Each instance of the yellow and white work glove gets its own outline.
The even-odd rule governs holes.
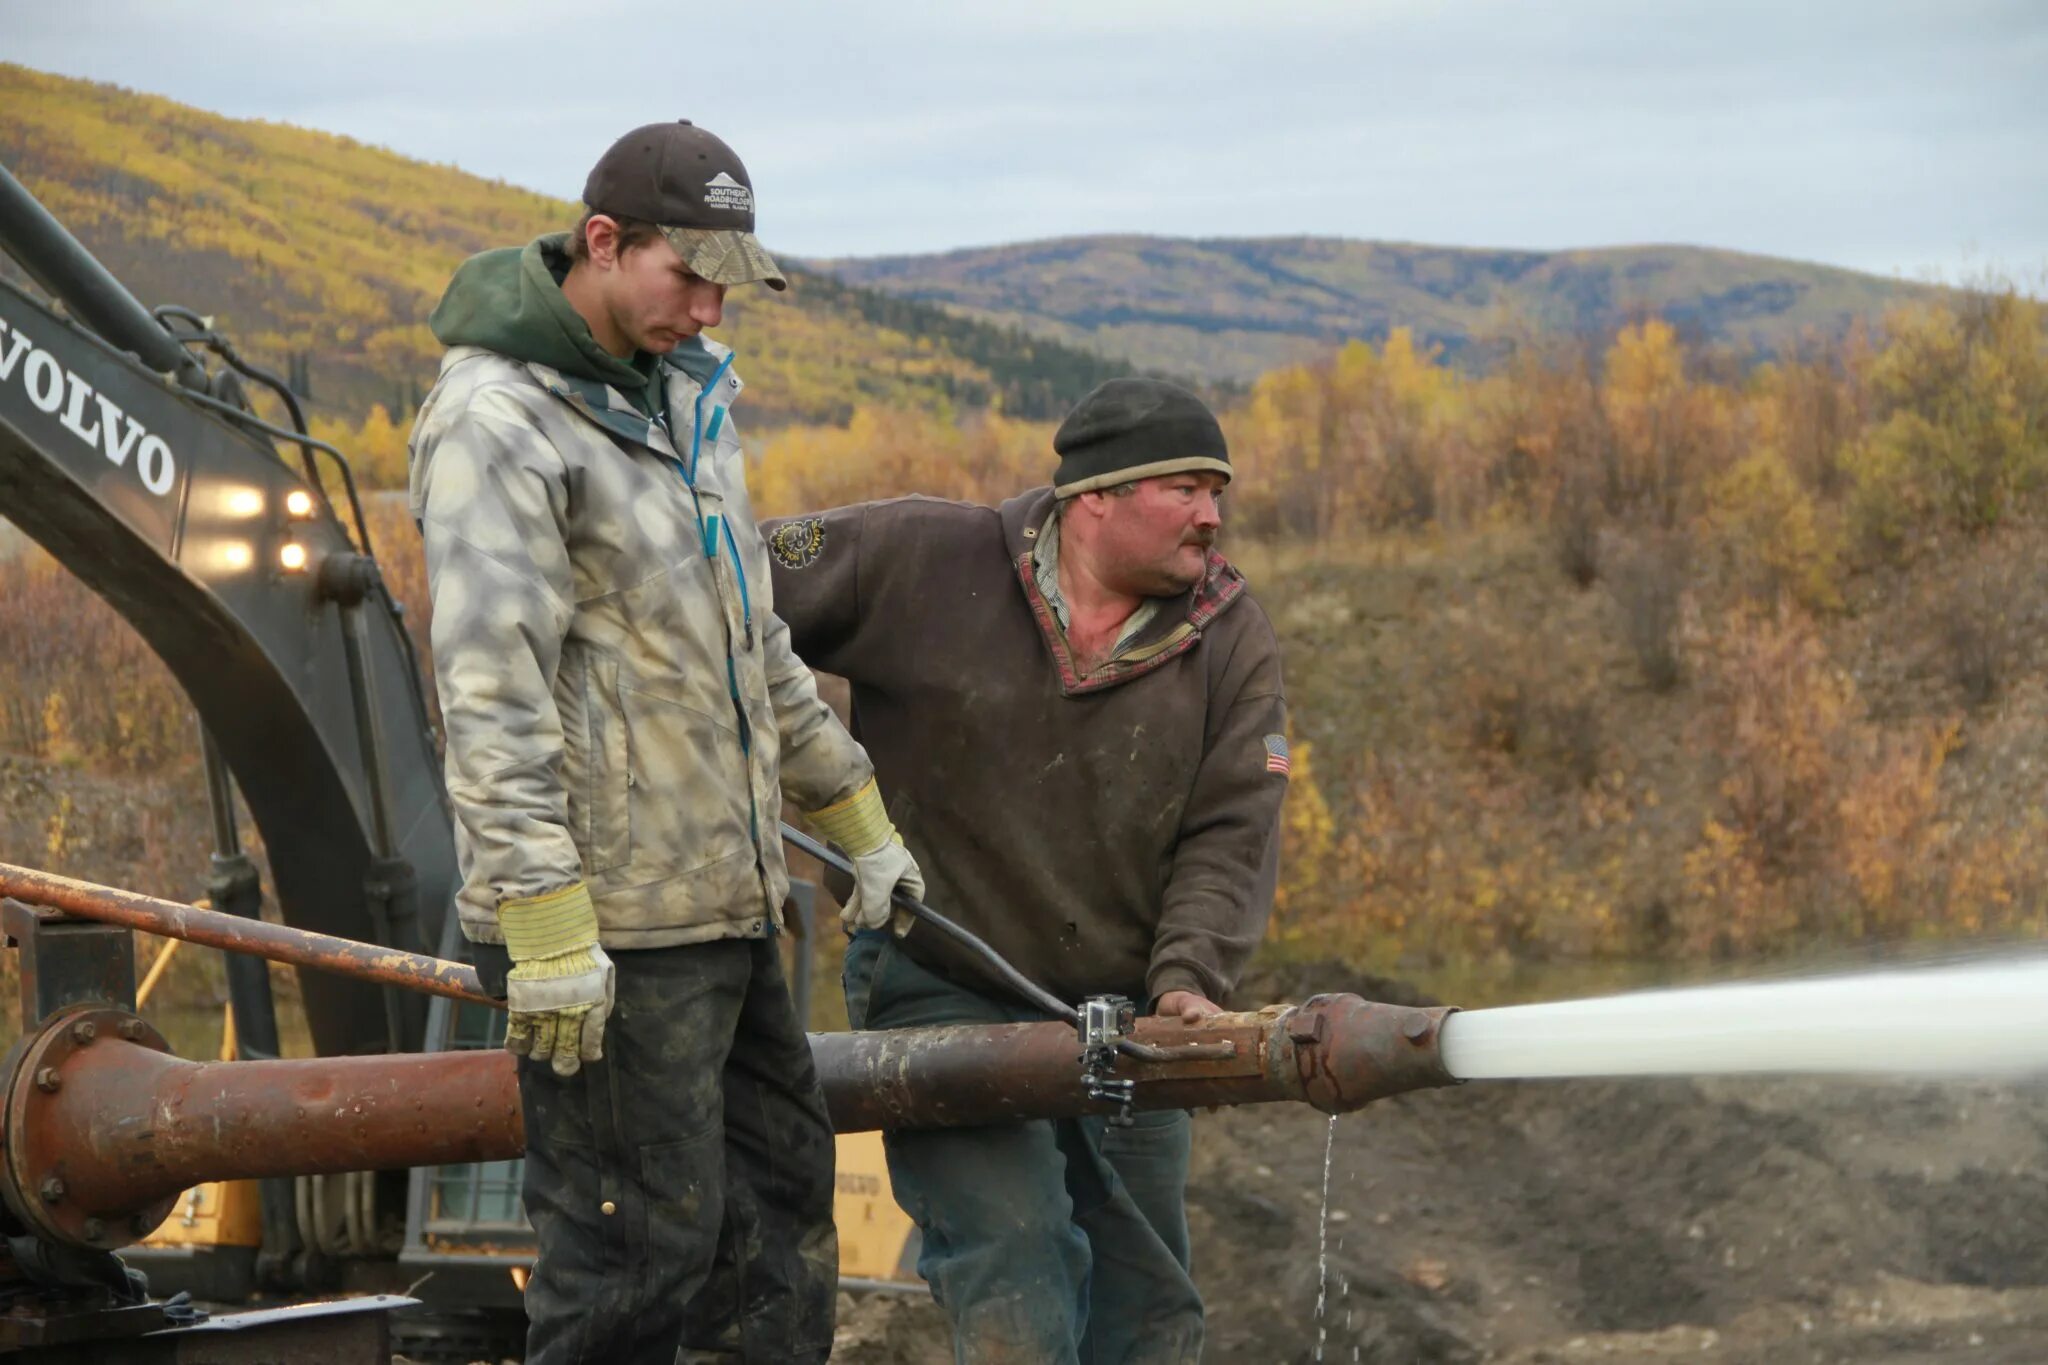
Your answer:
[[[598,943],[598,924],[587,887],[581,882],[562,890],[537,897],[509,900],[500,905],[499,920],[513,967],[507,977],[508,1026],[505,1047],[514,1054],[539,1061],[552,1059],[554,1073],[566,1077],[577,1072],[583,1062],[601,1060],[604,1028],[614,1003],[614,967]]]
[[[872,778],[852,796],[806,817],[820,832],[847,852],[854,864],[855,884],[850,900],[841,908],[841,921],[848,931],[883,928],[891,923],[891,895],[899,885],[912,897],[921,900],[925,889],[921,872],[889,819],[876,781]]]

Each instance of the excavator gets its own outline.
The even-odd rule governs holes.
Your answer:
[[[0,249],[26,284],[0,276],[0,514],[122,614],[174,676],[195,709],[214,843],[203,901],[188,905],[0,863],[0,929],[21,970],[21,1036],[0,1067],[0,1361],[386,1360],[394,1344],[414,1361],[517,1357],[524,1332],[520,1299],[536,1246],[519,1204],[521,1121],[501,1002],[483,990],[455,918],[455,835],[419,658],[379,564],[347,455],[309,434],[299,397],[201,313],[175,304],[147,309],[1,165]],[[1295,1099],[1337,1113],[1398,1091],[1451,1083],[1436,1046],[1444,1013],[1331,996],[1188,1024],[1136,1016],[1127,1000],[1059,1001],[995,961],[1044,1023],[812,1036],[839,1143],[837,1221],[846,1283],[917,1291],[915,1229],[890,1197],[879,1129]],[[137,980],[134,931],[226,949],[227,1038],[219,1060],[180,1060],[140,1011],[153,980]],[[284,1057],[270,963],[296,967],[313,1057]],[[262,836],[277,919],[265,920],[262,878],[238,834],[242,807]],[[986,951],[941,914],[913,902],[902,907]],[[813,887],[795,890],[792,922],[810,926]],[[834,853],[785,827],[785,837],[827,863]],[[807,992],[809,949],[800,948],[792,988]]]

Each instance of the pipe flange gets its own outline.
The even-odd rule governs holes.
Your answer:
[[[58,1011],[11,1049],[6,1064],[4,1127],[0,1129],[5,1161],[0,1163],[0,1195],[9,1211],[39,1238],[94,1250],[109,1250],[135,1240],[144,1224],[152,1231],[175,1207],[176,1195],[143,1210],[85,1208],[73,1187],[64,1146],[47,1133],[49,1117],[64,1100],[63,1083],[69,1065],[86,1051],[138,1046],[169,1055],[171,1048],[158,1030],[135,1014],[115,1008],[84,1006]]]
[[[1377,1099],[1413,1090],[1458,1084],[1443,1065],[1439,1046],[1442,1022],[1456,1007],[1410,1007],[1371,1002],[1349,994],[1313,995],[1287,1017],[1286,1032],[1291,1041],[1303,1099],[1316,1108],[1332,1115],[1349,1112]]]

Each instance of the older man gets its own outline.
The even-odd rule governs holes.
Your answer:
[[[769,528],[777,604],[801,657],[852,682],[854,729],[871,756],[897,826],[929,883],[932,902],[973,929],[1028,975],[1067,1000],[1114,993],[1191,1020],[1217,1011],[1261,935],[1271,905],[1277,818],[1289,770],[1279,652],[1273,629],[1240,575],[1213,547],[1231,466],[1218,422],[1194,394],[1158,380],[1114,380],[1089,395],[1058,429],[1055,482],[991,509],[912,497],[785,521]],[[1087,1119],[887,1135],[894,1190],[924,1234],[920,1268],[951,1318],[961,1362],[1187,1362],[1201,1354],[1202,1304],[1191,1278],[1184,1206],[1190,1118],[1175,1111],[1138,1115],[1128,1127]],[[1002,1022],[1034,1017],[973,959],[918,927],[897,939],[881,906],[860,917],[844,975],[855,1027]]]

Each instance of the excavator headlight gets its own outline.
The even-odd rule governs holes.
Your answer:
[[[261,514],[264,506],[262,491],[251,487],[233,487],[223,491],[221,495],[221,506],[226,515],[238,519],[252,518]]]
[[[294,489],[286,494],[285,505],[287,513],[293,519],[302,520],[310,518],[313,512],[314,504],[311,494],[303,489]]]
[[[308,553],[304,545],[294,541],[285,543],[279,550],[279,564],[283,570],[294,573],[304,571],[308,563]]]

